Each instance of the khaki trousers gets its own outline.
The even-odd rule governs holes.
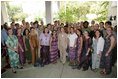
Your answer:
[[[67,53],[66,52],[66,48],[62,47],[60,47],[60,59],[63,64],[66,62],[66,57]]]

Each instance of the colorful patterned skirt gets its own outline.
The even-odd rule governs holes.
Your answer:
[[[58,46],[57,45],[55,46],[51,46],[50,57],[50,62],[53,63],[57,62],[58,56]]]
[[[8,52],[8,53],[10,61],[10,66],[14,68],[15,67],[19,65],[19,54],[15,52],[9,51]]]
[[[70,60],[75,60],[76,56],[76,48],[72,47],[69,47],[69,56]]]

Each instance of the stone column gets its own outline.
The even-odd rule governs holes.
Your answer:
[[[7,11],[6,6],[4,1],[1,1],[1,24],[5,24],[4,23],[9,21]]]
[[[45,6],[46,10],[45,8],[46,16],[46,24],[51,23],[52,23],[52,14],[51,10],[52,12],[51,7],[51,1],[45,1]]]

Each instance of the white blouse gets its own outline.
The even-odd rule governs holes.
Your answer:
[[[74,47],[74,44],[77,38],[77,37],[76,33],[72,33],[74,34],[70,34],[68,35],[69,41],[69,45],[70,47]]]
[[[99,37],[97,44],[97,52],[96,50],[97,54],[98,54],[103,51],[104,47],[104,45],[105,41],[104,41],[103,37]],[[96,40],[93,36],[93,43],[94,41],[95,40]]]

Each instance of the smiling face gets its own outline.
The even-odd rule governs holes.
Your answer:
[[[64,28],[61,28],[61,31],[62,33],[65,32]]]
[[[12,35],[13,33],[12,29],[8,30],[8,35]]]
[[[53,35],[56,35],[56,31],[53,31]]]
[[[98,31],[95,32],[96,37],[100,37],[100,32]]]
[[[78,30],[77,29],[77,33],[80,37],[81,34],[82,33]]]
[[[70,31],[72,34],[74,32],[74,28],[71,28]]]
[[[35,29],[33,28],[32,27],[30,32],[33,34],[35,33]]]
[[[108,27],[107,30],[106,30],[108,35],[110,35],[112,32],[112,28]]]
[[[94,29],[94,30],[98,30],[99,29],[99,25],[97,24],[95,24]]]
[[[51,24],[47,26],[50,31],[51,29]]]
[[[102,22],[98,24],[100,25],[99,26],[102,28],[104,27],[104,23]]]
[[[29,33],[29,31],[27,30],[25,32],[27,36]]]
[[[49,32],[48,28],[45,28],[45,33],[48,33]]]

